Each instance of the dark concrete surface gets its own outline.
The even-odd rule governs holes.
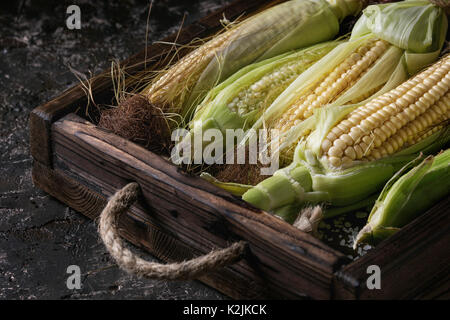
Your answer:
[[[197,282],[173,282],[138,280],[124,273],[115,266],[98,237],[94,223],[33,186],[31,178],[31,159],[29,151],[28,123],[29,113],[33,108],[48,101],[78,81],[68,66],[83,74],[96,73],[109,67],[112,59],[123,59],[143,48],[145,44],[146,24],[149,1],[141,0],[102,1],[16,0],[0,2],[0,299],[224,299],[221,294]],[[230,1],[222,0],[155,0],[150,18],[149,42],[160,39],[177,30],[186,13],[186,24],[203,16]],[[67,30],[65,21],[67,17],[66,7],[75,3],[81,7],[81,30]],[[82,275],[82,285],[80,290],[69,290],[66,285],[68,265],[79,265]]]

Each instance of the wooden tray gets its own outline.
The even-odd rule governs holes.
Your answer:
[[[377,298],[449,298],[450,262],[448,251],[450,244],[450,230],[449,199],[443,201],[362,257],[353,262],[343,254],[275,217],[248,205],[241,200],[197,177],[189,176],[161,157],[133,143],[104,130],[82,117],[87,100],[83,88],[79,85],[68,90],[55,99],[33,110],[30,116],[31,153],[33,158],[33,180],[36,185],[72,208],[93,219],[99,215],[110,195],[130,182],[137,181],[144,194],[120,221],[121,235],[134,244],[149,251],[163,261],[180,261],[210,252],[213,248],[223,248],[238,240],[249,242],[249,250],[246,259],[198,279],[233,298],[257,299],[268,298],[356,299]],[[236,2],[182,30],[178,37],[178,43],[187,43],[195,38],[208,36],[218,30],[223,13],[230,19],[265,8],[281,1],[259,0]],[[114,94],[109,71],[90,80],[95,100],[110,103]],[[158,61],[172,49],[162,44],[153,44],[146,49],[150,56],[146,67],[157,68]],[[369,265],[378,265],[381,269],[381,290],[369,290],[366,286]],[[134,74],[144,69],[145,50],[123,62],[129,74]],[[168,42],[175,40],[174,35],[164,40]]]

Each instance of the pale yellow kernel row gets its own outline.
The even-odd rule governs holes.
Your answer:
[[[417,136],[424,138],[426,133],[433,129],[441,123],[448,120],[450,116],[449,112],[450,100],[448,92],[450,87],[450,58],[446,57],[428,69],[389,92],[354,110],[343,120],[331,129],[322,143],[321,151],[328,159],[330,164],[335,167],[349,167],[354,160],[369,160],[378,159],[392,154],[404,147],[417,142]]]

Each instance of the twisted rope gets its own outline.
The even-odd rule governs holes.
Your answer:
[[[99,230],[101,238],[107,249],[118,265],[127,272],[138,276],[152,279],[171,280],[180,280],[195,279],[206,273],[234,263],[238,261],[243,257],[246,247],[246,243],[242,241],[236,242],[227,248],[213,251],[207,254],[188,261],[169,264],[161,264],[144,260],[133,253],[125,247],[118,233],[117,226],[120,215],[127,211],[128,209],[138,198],[140,189],[137,183],[130,183],[113,195],[100,215]]]

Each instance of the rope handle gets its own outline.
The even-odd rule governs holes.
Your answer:
[[[133,182],[128,184],[112,196],[103,210],[100,216],[99,231],[100,236],[107,249],[120,268],[131,274],[151,279],[170,280],[182,280],[195,279],[209,272],[225,266],[230,265],[238,261],[243,257],[246,247],[246,242],[242,241],[234,243],[229,247],[221,250],[214,250],[207,254],[190,260],[177,263],[163,264],[146,261],[133,253],[125,247],[118,233],[117,225],[120,215],[127,211],[132,204],[136,201],[140,193],[140,189],[138,184]]]

